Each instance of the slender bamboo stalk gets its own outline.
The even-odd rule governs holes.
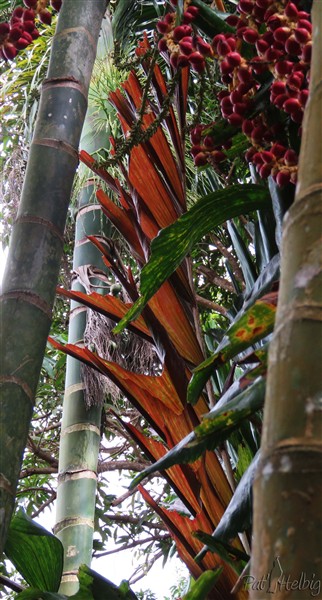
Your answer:
[[[281,287],[274,338],[271,344],[262,446],[262,461],[254,486],[254,544],[251,575],[251,598],[259,600],[273,593],[276,600],[288,599],[307,600],[312,597],[321,597],[321,504],[322,498],[321,479],[321,410],[322,318],[321,236],[322,222],[322,139],[321,132],[322,110],[322,78],[321,67],[322,45],[322,17],[321,2],[317,1],[313,4],[313,54],[310,79],[310,94],[304,117],[299,176],[295,201],[285,218],[282,249]]]
[[[63,234],[71,189],[78,161],[77,150],[86,111],[88,88],[92,71],[101,21],[106,7],[106,0],[76,0],[65,0],[59,16],[56,34],[54,38],[47,79],[43,85],[39,110],[17,219],[13,229],[1,300],[0,427],[1,442],[0,457],[0,553],[3,548],[13,508],[16,488],[33,407],[34,398],[51,320],[51,315],[63,246]]]
[[[64,403],[59,456],[59,471],[56,510],[56,524],[54,530],[64,546],[64,564],[60,592],[68,596],[77,592],[79,586],[77,574],[80,564],[91,565],[97,480],[97,468],[100,440],[100,431],[102,404],[87,408],[81,366],[80,362],[67,355]],[[88,239],[89,235],[103,235],[104,231],[105,219],[96,198],[94,181],[89,177],[79,193],[73,264],[74,274],[81,267],[95,267],[105,270],[100,251]],[[104,130],[96,134],[92,116],[95,111],[89,99],[89,107],[85,119],[80,146],[90,153],[96,152],[99,148],[108,146],[108,133]],[[73,301],[71,305],[68,339],[69,343],[83,344],[88,312],[87,308]],[[97,58],[105,57],[111,44],[112,36],[110,20],[106,18],[103,23],[97,50]],[[87,292],[81,281],[74,279],[72,286],[73,291]],[[88,176],[88,169],[80,165],[80,178]],[[99,285],[100,281],[96,280],[91,283]]]

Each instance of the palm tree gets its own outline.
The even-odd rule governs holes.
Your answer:
[[[95,0],[89,4],[82,0],[77,3],[66,1],[59,16],[56,34],[53,44],[47,80],[44,84],[18,215],[12,234],[1,299],[1,321],[2,325],[0,343],[2,352],[1,369],[1,435],[2,445],[0,462],[1,480],[1,551],[4,544],[14,504],[15,492],[32,413],[32,409],[50,323],[62,251],[63,234],[71,188],[78,160],[77,150],[86,111],[87,95],[101,22],[106,6],[105,2]],[[12,419],[12,405],[18,418]]]

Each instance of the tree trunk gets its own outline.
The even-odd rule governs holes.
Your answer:
[[[70,194],[78,159],[77,151],[86,110],[88,89],[96,53],[97,40],[106,6],[105,0],[79,1],[65,0],[60,13],[48,71],[48,77],[43,86],[39,111],[29,157],[21,201],[16,222],[13,229],[1,300],[1,329],[0,346],[2,354],[0,377],[1,388],[0,411],[0,433],[2,442],[0,456],[0,508],[1,512],[0,547],[2,552],[14,504],[16,488],[33,408],[34,399],[49,329],[63,246],[63,235]]]
[[[322,139],[321,131],[322,111],[322,84],[321,67],[322,45],[322,14],[320,1],[313,4],[313,54],[310,79],[310,96],[305,110],[298,182],[295,201],[284,221],[281,275],[281,286],[274,337],[270,349],[268,379],[262,445],[262,460],[254,485],[254,545],[250,583],[251,592],[250,597],[257,600],[268,597],[269,589],[276,600],[288,599],[307,600],[311,597],[321,597],[321,482],[321,411],[319,405],[321,394],[322,336],[321,283],[321,241]]]
[[[86,402],[81,362],[67,355],[65,388],[59,457],[59,472],[57,493],[55,534],[60,538],[64,548],[64,564],[60,592],[68,596],[77,592],[79,585],[77,574],[81,563],[90,566],[92,557],[98,459],[100,440],[100,429],[103,398],[96,398],[97,405],[89,407]],[[99,249],[90,242],[88,235],[98,236],[110,234],[111,225],[107,223],[100,206],[97,202],[95,192],[96,187],[89,169],[81,164],[79,168],[80,179],[85,179],[79,195],[78,204],[73,262],[74,275],[79,268],[95,267],[101,270],[106,270]],[[95,111],[89,98],[89,105],[84,124],[80,147],[92,154],[102,147],[107,148],[109,135],[105,129],[96,134],[93,115]],[[71,304],[68,343],[83,344],[89,309],[73,300]],[[110,19],[104,19],[97,50],[97,57],[103,59],[111,48],[112,35]],[[72,281],[72,290],[87,293],[81,278]],[[100,286],[101,281],[91,280],[92,284]],[[96,287],[94,291],[104,293],[104,289]]]

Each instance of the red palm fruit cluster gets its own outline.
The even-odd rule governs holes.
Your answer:
[[[213,55],[212,46],[200,36],[195,35],[191,25],[198,14],[198,7],[190,6],[188,0],[185,0],[182,21],[181,25],[176,25],[176,12],[171,12],[167,13],[164,18],[157,23],[157,29],[162,35],[158,45],[160,51],[165,53],[169,58],[171,66],[176,69],[181,66],[189,66],[199,73],[205,70],[205,58]],[[173,6],[176,3],[172,2]]]
[[[13,12],[9,22],[0,23],[0,56],[6,60],[13,60],[17,54],[18,51],[24,49],[35,39],[40,35],[35,25],[35,13],[32,8],[16,7]]]
[[[312,41],[310,15],[300,9],[300,0],[289,1],[283,0],[240,0],[238,6],[239,14],[229,15],[226,21],[229,25],[236,28],[236,34],[222,33],[215,36],[212,42],[213,55],[218,61],[222,81],[226,88],[218,94],[222,116],[233,126],[240,127],[253,145],[246,153],[246,160],[254,163],[259,174],[264,178],[272,175],[280,186],[296,182],[297,166],[297,156],[295,152],[277,141],[285,139],[284,124],[269,125],[265,112],[251,120],[247,117],[253,110],[253,99],[260,86],[261,74],[270,71],[273,76],[270,92],[270,101],[278,109],[286,113],[291,120],[298,124],[302,122],[304,108],[308,97],[308,84]],[[218,152],[218,163],[224,156],[222,149],[218,148],[213,139],[213,147],[208,147],[203,134],[210,127],[196,128],[192,131],[192,152],[196,166],[214,162],[211,152]],[[253,46],[255,53],[251,58],[243,56],[244,42]]]
[[[227,158],[223,151],[223,147],[216,145],[215,139],[211,134],[211,124],[206,125],[198,125],[190,131],[190,137],[192,144],[191,153],[193,157],[195,166],[199,167],[208,164],[217,165],[222,162]]]
[[[0,58],[7,60],[13,60],[19,51],[24,49],[31,44],[33,40],[39,37],[39,32],[36,26],[35,21],[36,16],[43,24],[51,24],[52,13],[47,8],[48,0],[24,0],[25,7],[19,6],[14,9],[9,22],[4,22],[0,23]],[[59,10],[63,0],[51,0],[50,4],[54,10]]]
[[[283,145],[277,142],[275,142],[265,149],[257,149],[253,146],[247,151],[245,156],[248,161],[253,163],[260,176],[264,179],[271,175],[278,184],[280,186],[284,186],[291,182],[295,184],[297,180],[297,173],[298,155],[293,149],[287,148]]]
[[[270,69],[275,81],[272,86],[271,95],[271,102],[281,110],[285,111],[297,123],[301,123],[304,109],[308,94],[308,74],[310,65],[312,44],[312,27],[309,14],[299,8],[299,0],[288,1],[254,0],[240,0],[238,6],[240,16],[236,22],[236,35],[245,42],[255,45],[257,54],[250,63],[255,75]]]

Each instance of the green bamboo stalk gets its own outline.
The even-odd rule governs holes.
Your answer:
[[[1,437],[0,460],[0,551],[2,551],[14,504],[16,488],[33,408],[34,399],[51,319],[51,315],[63,246],[63,234],[71,189],[78,160],[77,151],[86,110],[88,89],[96,53],[97,40],[106,6],[106,0],[76,0],[65,0],[60,13],[52,48],[47,80],[43,84],[41,98],[18,215],[12,233],[1,299],[1,330],[0,345],[2,355],[0,369],[1,396],[0,401],[0,433]]]
[[[313,53],[310,78],[310,92],[304,118],[298,182],[295,201],[285,218],[282,248],[281,286],[274,337],[270,347],[269,365],[262,446],[262,461],[254,485],[254,545],[251,574],[251,598],[258,600],[268,597],[268,587],[276,600],[288,599],[305,600],[312,597],[321,597],[321,506],[322,498],[321,457],[321,407],[322,323],[322,266],[320,245],[322,224],[322,142],[321,129],[322,107],[322,75],[321,70],[322,42],[322,14],[320,1],[313,4]]]
[[[60,589],[60,593],[70,596],[77,592],[79,586],[77,574],[80,564],[91,564],[93,542],[94,522],[97,480],[97,468],[100,440],[100,430],[102,405],[87,408],[81,366],[81,362],[67,355],[66,367],[65,390],[59,456],[59,472],[57,493],[55,533],[62,543],[64,550],[64,563]],[[106,221],[96,198],[92,173],[84,166],[80,164],[80,178],[86,180],[79,194],[73,260],[73,268],[74,274],[79,267],[95,267],[104,271],[105,266],[102,260],[101,253],[86,237],[106,234]],[[93,117],[95,111],[89,95],[89,105],[86,115],[80,144],[81,148],[92,154],[102,147],[108,147],[108,131],[95,132]],[[87,320],[88,308],[72,300],[71,305],[68,338],[69,343],[84,344],[84,336]],[[97,58],[105,57],[111,45],[112,36],[110,19],[106,18],[103,23],[97,50]],[[74,279],[72,283],[72,290],[87,292],[80,280]],[[97,279],[93,284],[101,285]]]

